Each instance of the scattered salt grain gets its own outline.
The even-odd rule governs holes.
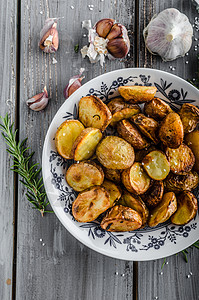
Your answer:
[[[186,61],[184,62],[187,64],[190,62]]]
[[[42,246],[45,246],[45,243],[42,243]]]
[[[175,67],[172,67],[172,71],[175,71]]]
[[[188,273],[187,278],[190,278],[192,276],[189,274]]]
[[[163,275],[163,272],[160,272],[160,275]]]
[[[70,7],[73,11],[75,7],[71,5]]]
[[[52,62],[52,64],[57,64],[57,60],[53,57]]]
[[[43,15],[43,11],[40,11],[40,14]]]
[[[118,275],[118,272],[115,272],[115,275]]]
[[[124,273],[120,275],[123,277],[126,275]]]
[[[170,262],[166,262],[166,265],[170,264],[168,263]]]
[[[43,241],[42,237],[41,239],[40,237],[40,241]]]

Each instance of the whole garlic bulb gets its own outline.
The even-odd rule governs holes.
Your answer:
[[[143,33],[147,49],[153,54],[157,54],[161,56],[164,61],[170,61],[174,60],[179,57],[183,57],[189,50],[192,44],[193,28],[189,21],[188,17],[176,9],[174,8],[168,8],[158,14],[159,15],[154,16],[148,25],[144,30]]]

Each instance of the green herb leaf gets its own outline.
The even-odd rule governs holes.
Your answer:
[[[14,123],[10,124],[10,120],[7,113],[4,119],[1,115],[0,118],[1,122],[0,125],[0,129],[8,147],[7,151],[13,156],[13,160],[14,164],[11,169],[13,171],[18,173],[23,179],[19,181],[27,188],[26,198],[27,196],[28,201],[32,203],[34,208],[40,211],[41,215],[43,216],[45,212],[53,212],[46,209],[49,204],[45,190],[42,183],[42,177],[40,176],[41,170],[38,163],[32,164],[31,160],[34,153],[28,154],[29,147],[25,147],[25,145],[27,138],[22,141],[17,142],[16,137],[17,130],[14,130]]]
[[[78,53],[79,49],[79,44],[76,44],[74,47],[75,54],[76,53]]]

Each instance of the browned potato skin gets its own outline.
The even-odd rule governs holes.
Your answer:
[[[184,225],[186,224],[194,218],[197,212],[198,208],[198,204],[197,199],[191,192],[185,191],[179,195],[177,196],[177,200],[178,206],[177,210],[171,217],[171,221],[173,224],[180,225]]]
[[[168,191],[172,191],[176,193],[178,193],[184,191],[190,191],[197,187],[199,183],[199,176],[197,173],[197,172],[192,171],[184,175],[176,175],[172,173],[170,173],[164,182],[165,188]]]
[[[153,141],[154,144],[157,144],[159,141],[158,136],[158,132],[159,126],[158,122],[151,118],[146,117],[145,115],[140,113],[140,114],[135,115],[129,119],[139,128],[139,129],[146,137]]]
[[[105,167],[111,169],[126,169],[130,167],[133,164],[135,155],[134,154],[134,150],[132,146],[123,139],[120,138],[116,136],[106,136],[100,143],[97,147],[96,151],[96,155],[99,162]]]
[[[92,161],[83,161],[78,163],[76,163],[70,166],[67,171],[66,174],[66,180],[69,185],[70,186],[76,191],[80,192],[89,188],[93,186],[100,185],[103,183],[104,177],[104,173],[101,167],[94,162]]]
[[[192,151],[187,145],[183,144],[181,146],[176,149],[167,148],[165,152],[168,160],[170,164],[170,168],[173,173],[181,175],[188,173],[193,167],[195,162],[195,158],[193,153]]]
[[[148,208],[151,209],[157,206],[161,201],[163,196],[164,190],[164,185],[162,181],[154,181],[153,185],[152,185],[146,193],[141,196],[142,199],[145,203]]]
[[[116,169],[110,169],[103,167],[105,178],[112,181],[117,183],[121,183],[121,171]]]
[[[162,141],[164,145],[170,148],[176,149],[177,148],[182,144],[184,136],[184,131],[182,122],[179,115],[177,113],[171,112],[164,118],[160,125],[159,132],[159,137],[161,141]]]
[[[112,114],[112,119],[110,123],[110,125],[115,126],[120,120],[127,119],[136,114],[141,112],[139,105],[135,104],[128,103],[124,101],[121,97],[117,97],[110,101],[107,105]]]
[[[142,161],[146,155],[153,151],[157,150],[157,148],[153,145],[152,144],[149,148],[140,150],[135,152],[135,161],[138,162],[142,162]]]
[[[152,118],[158,121],[159,121],[165,118],[168,113],[172,112],[172,110],[169,105],[162,100],[158,98],[155,97],[152,101],[145,103],[144,108],[144,112],[147,116]]]
[[[115,232],[119,232],[132,231],[137,229],[141,227],[142,225],[142,219],[140,215],[134,210],[128,207],[125,207],[121,205],[115,205],[110,209],[102,220],[100,226],[101,224],[101,228],[107,231]]]
[[[137,162],[135,162],[130,168],[126,169],[122,172],[122,181],[127,190],[132,193],[139,195],[145,193],[148,189],[150,186],[150,182],[151,182],[150,178],[147,174],[143,168],[141,163]],[[141,173],[141,176],[142,177],[138,178],[142,180],[139,182],[137,181],[137,177],[139,177],[139,173]],[[136,173],[139,172],[138,174]]]
[[[98,186],[94,186],[80,193],[74,201],[72,205],[72,213],[75,219],[79,222],[89,222],[93,221],[102,213],[107,210],[110,206],[110,196],[108,192],[104,187]]]
[[[128,193],[130,192],[124,191],[121,198],[120,197],[121,201],[120,203],[120,199],[118,204],[120,204],[129,207],[133,209],[139,213],[142,219],[142,229],[147,223],[147,222],[149,215],[149,211],[144,202],[141,198],[140,196],[135,195]]]
[[[198,172],[199,172],[199,130],[196,130],[190,133],[185,136],[185,141],[186,143],[191,149],[192,150],[195,157],[195,161],[194,170]]]
[[[185,134],[188,133],[192,132],[196,127],[199,122],[199,109],[195,106],[191,104],[187,103],[183,104],[179,112],[180,118],[181,118]]]
[[[87,96],[82,98],[81,97],[79,104],[79,120],[83,123],[85,127],[92,127],[100,129],[102,131],[104,131],[111,121],[112,117],[112,115],[109,109],[108,108],[98,97],[94,96]]]
[[[173,192],[169,192],[165,194],[164,195],[162,200],[159,204],[159,205],[154,208],[151,212],[149,218],[148,224],[150,227],[154,227],[158,225],[160,223],[166,222],[170,217],[177,209],[177,202],[175,194]]]
[[[151,101],[154,97],[157,90],[157,88],[152,86],[120,86],[118,89],[118,90],[120,94],[126,101],[130,101],[132,103],[142,103]]]
[[[108,180],[104,180],[104,182],[102,184],[103,187],[107,190],[110,195],[110,207],[112,207],[120,198],[122,193],[121,192],[121,188],[113,182]]]
[[[117,125],[117,131],[120,137],[121,137],[128,142],[135,148],[133,149],[139,149],[137,150],[143,149],[149,147],[150,144],[145,138],[133,124],[127,120],[121,120]]]

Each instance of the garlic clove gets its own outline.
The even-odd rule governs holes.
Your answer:
[[[106,38],[106,39],[110,40],[118,37],[122,37],[122,29],[123,25],[119,24],[114,24],[111,29],[109,33]]]
[[[57,51],[59,43],[58,33],[57,28],[57,19],[47,19],[45,22],[45,24],[40,33],[40,39],[39,46],[41,49],[42,50],[47,53],[53,53]]]
[[[48,93],[46,89],[46,87],[45,86],[43,92],[38,94],[31,98],[26,101],[26,103],[29,107],[31,109],[34,111],[38,111],[42,110],[47,106],[49,98],[48,97]]]
[[[118,39],[113,39],[108,42],[107,47],[108,50],[113,57],[118,58],[122,58],[126,56],[129,51],[130,45],[129,39],[124,40],[123,38],[116,38]]]
[[[102,19],[97,22],[94,27],[97,33],[100,37],[106,38],[106,37],[110,31],[115,21],[113,20],[115,19],[104,18],[106,19]]]
[[[66,100],[71,94],[72,94],[79,88],[82,86],[81,82],[84,78],[84,76],[81,76],[85,69],[83,68],[80,69],[80,74],[78,75],[73,76],[69,81],[69,82],[66,86],[64,90],[64,96]]]
[[[164,61],[170,61],[183,56],[188,52],[190,48],[192,43],[193,29],[186,15],[183,14],[174,8],[169,8],[159,13],[157,16],[153,17],[148,26],[144,29],[143,33],[147,49],[153,54],[157,54],[161,56]]]

